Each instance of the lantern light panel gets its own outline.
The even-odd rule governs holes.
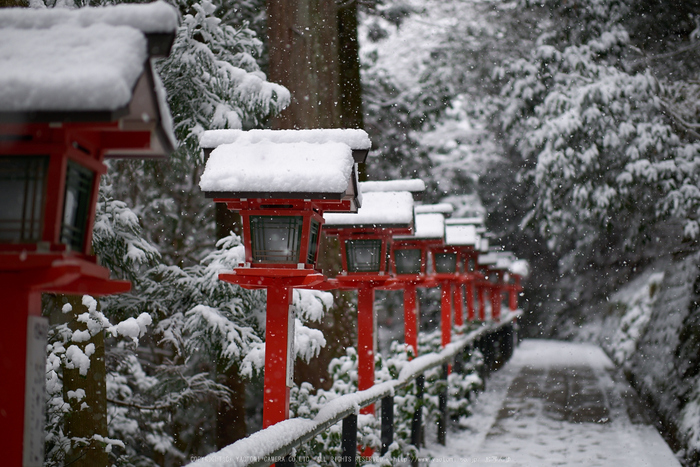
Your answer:
[[[415,219],[414,235],[406,235],[394,236],[392,248],[395,272],[398,275],[417,275],[425,272],[425,264],[428,260],[427,250],[430,244],[441,244],[445,237],[445,223],[444,212],[451,212],[452,205],[445,203],[438,205],[423,205],[414,207]]]

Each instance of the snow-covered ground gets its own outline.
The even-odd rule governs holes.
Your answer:
[[[542,340],[526,340],[517,348],[511,361],[487,380],[487,389],[478,398],[474,406],[474,414],[465,421],[466,430],[448,433],[446,447],[435,444],[435,434],[429,430],[426,436],[427,446],[421,450],[421,458],[433,457],[430,466],[468,465],[483,466],[501,463],[525,467],[558,466],[671,467],[680,465],[671,450],[648,420],[634,392],[615,369],[613,364],[598,346]]]

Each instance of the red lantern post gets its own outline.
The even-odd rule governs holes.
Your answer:
[[[483,275],[483,279],[478,282],[477,286],[480,290],[482,296],[488,293],[491,311],[490,318],[494,321],[498,322],[500,318],[502,299],[502,281],[503,269],[496,266],[499,260],[499,252],[491,250],[487,253],[480,255],[478,259],[479,267]],[[479,306],[484,306],[483,301]],[[484,296],[484,301],[487,299]]]
[[[0,370],[4,376],[0,389],[0,447],[5,465],[43,465],[45,361],[48,320],[41,317],[41,292],[103,296],[130,290],[130,282],[110,280],[108,270],[98,265],[90,250],[100,176],[106,172],[105,157],[165,157],[175,145],[169,124],[170,116],[149,57],[167,55],[173,40],[178,19],[176,10],[164,3],[148,5],[123,5],[101,9],[48,11],[25,9],[0,9],[0,154],[0,276],[5,318],[0,330]],[[134,21],[137,16],[150,21]]]
[[[453,211],[452,205],[447,204],[415,206],[415,233],[411,236],[397,236],[393,239],[391,251],[391,269],[395,277],[386,288],[391,289],[403,289],[404,299],[404,323],[405,345],[411,353],[410,357],[418,356],[418,344],[419,312],[416,291],[417,287],[436,287],[437,283],[432,276],[428,275],[428,256],[430,247],[439,245],[444,242],[445,230],[445,214]]]
[[[374,386],[375,334],[374,289],[385,285],[391,278],[387,266],[392,236],[402,234],[410,234],[413,226],[413,196],[409,189],[418,192],[424,190],[424,183],[418,179],[413,181],[364,182],[359,185],[363,195],[363,203],[357,214],[344,215],[334,214],[325,216],[326,220],[324,231],[329,235],[337,236],[340,240],[342,260],[342,272],[336,277],[335,282],[341,288],[358,289],[358,389],[363,390]],[[374,405],[363,407],[361,413],[374,413]],[[406,187],[407,191],[383,191]]]
[[[458,246],[443,244],[443,245],[432,247],[431,250],[433,261],[433,278],[440,284],[441,290],[441,329],[442,335],[441,342],[443,347],[451,342],[452,318],[452,307],[453,287],[455,283],[458,283],[461,272],[460,268],[461,250]]]
[[[219,279],[248,288],[267,288],[266,336],[263,423],[264,429],[289,417],[289,389],[293,384],[294,342],[294,323],[291,309],[292,289],[312,287],[324,281],[325,277],[315,269],[324,212],[352,213],[359,207],[356,167],[357,162],[363,162],[370,145],[368,135],[362,130],[264,130],[246,132],[235,130],[222,130],[204,133],[201,144],[205,149],[212,149],[199,185],[207,196],[241,214],[245,249],[245,262],[231,272],[219,274]]]

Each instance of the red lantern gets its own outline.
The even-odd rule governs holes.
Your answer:
[[[411,234],[413,225],[413,196],[410,190],[418,193],[424,189],[423,181],[366,182],[359,184],[363,195],[363,203],[357,214],[342,215],[338,214],[326,215],[326,223],[324,227],[325,234],[337,236],[340,240],[343,270],[334,281],[339,288],[358,289],[358,389],[363,390],[374,386],[375,317],[374,312],[374,289],[384,285],[391,279],[388,264],[388,252],[390,252],[392,236],[402,234]],[[363,407],[362,413],[374,413],[374,405]],[[405,187],[407,191],[384,191]]]
[[[41,293],[87,294],[98,296],[128,291],[129,282],[109,280],[109,271],[98,265],[90,250],[100,176],[107,171],[103,159],[113,157],[165,157],[174,147],[169,113],[149,57],[168,55],[177,25],[177,11],[162,2],[150,5],[123,5],[101,9],[66,10],[0,9],[0,104],[0,277],[5,313],[0,335],[0,369],[6,377],[0,388],[0,446],[6,465],[37,465],[43,462],[44,384],[47,320],[41,317]]]
[[[482,321],[486,319],[485,311],[486,295],[487,293],[491,302],[491,319],[497,321],[500,316],[500,290],[498,286],[500,280],[499,273],[494,268],[498,260],[497,252],[492,249],[486,252],[482,252],[478,259],[478,269],[482,276],[477,283],[477,291],[479,298],[479,314]]]
[[[476,270],[478,258],[478,247],[481,241],[479,224],[480,218],[458,218],[446,220],[446,244],[456,247],[460,250],[460,259],[461,273],[458,281],[454,283],[454,309],[455,313],[454,320],[456,326],[463,326],[463,306],[464,302],[463,287],[466,291],[467,317],[470,321],[474,319],[474,283],[479,276]]]
[[[432,276],[428,274],[429,249],[444,242],[445,230],[445,215],[450,213],[453,209],[451,204],[415,206],[415,233],[411,236],[397,236],[393,238],[391,253],[391,262],[394,279],[390,285],[391,289],[403,289],[404,299],[404,320],[405,344],[411,350],[413,357],[418,355],[417,337],[418,333],[419,314],[416,291],[416,287],[435,287],[437,284]]]
[[[267,288],[266,336],[263,426],[267,427],[289,417],[289,389],[293,383],[293,350],[294,322],[291,313],[292,289],[296,287],[308,288],[323,282],[326,278],[315,269],[324,212],[355,212],[359,205],[356,164],[363,161],[369,147],[369,139],[363,130],[265,130],[246,132],[234,130],[206,132],[201,143],[207,149],[212,149],[199,185],[207,196],[241,214],[245,249],[245,263],[230,273],[220,273],[219,279],[249,288]]]

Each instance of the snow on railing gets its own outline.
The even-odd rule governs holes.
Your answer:
[[[297,418],[285,420],[255,433],[224,448],[219,451],[198,459],[188,465],[188,467],[249,467],[268,466],[272,463],[283,461],[293,448],[304,443],[349,416],[359,413],[360,408],[376,402],[395,393],[429,370],[449,362],[468,346],[473,344],[481,338],[493,333],[503,327],[512,325],[512,320],[522,314],[519,310],[502,317],[501,323],[490,323],[467,334],[455,336],[455,341],[450,343],[438,353],[432,353],[420,356],[407,363],[401,371],[397,379],[378,384],[368,389],[339,397],[325,404],[313,419]]]

